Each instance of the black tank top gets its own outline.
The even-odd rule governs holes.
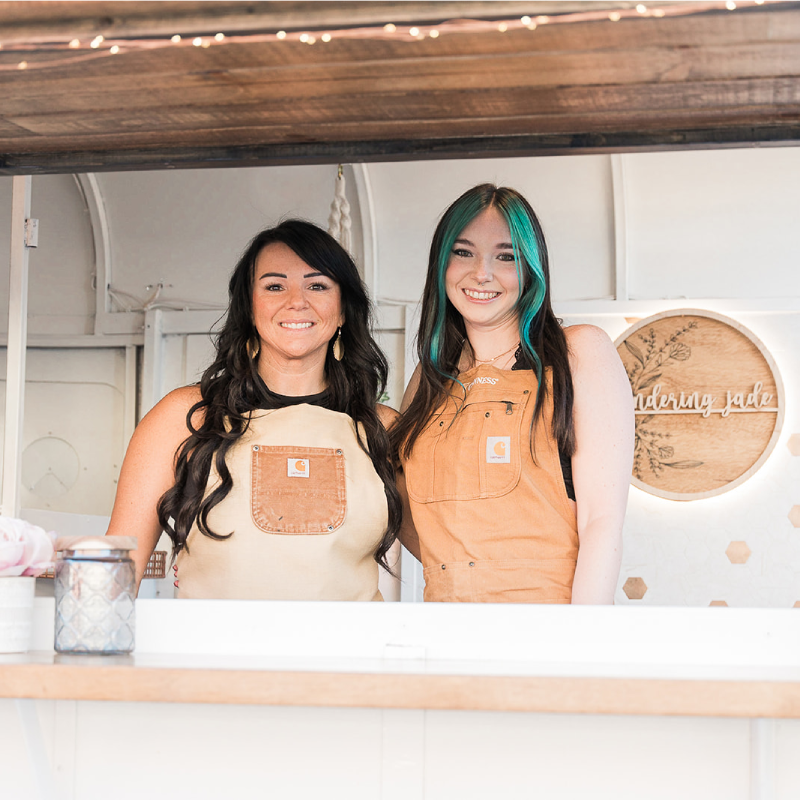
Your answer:
[[[330,409],[330,395],[327,389],[315,394],[302,396],[289,396],[278,394],[270,390],[260,375],[256,375],[257,384],[260,390],[261,396],[261,400],[258,407],[265,410],[274,410],[286,407],[305,403]]]
[[[568,498],[574,501],[576,500],[573,480],[571,458],[563,452],[559,445],[559,459],[563,478]],[[521,346],[515,351],[515,362],[511,369],[512,371],[523,370],[532,370],[533,366],[528,361]]]

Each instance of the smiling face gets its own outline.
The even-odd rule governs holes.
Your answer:
[[[266,379],[264,368],[268,364],[284,367],[298,368],[306,372],[319,368],[319,380],[323,380],[326,351],[339,326],[344,324],[340,287],[335,281],[308,265],[285,244],[276,242],[265,246],[256,259],[252,295],[252,309],[253,321],[260,340],[259,370]]]
[[[447,297],[463,318],[468,333],[492,332],[512,329],[512,339],[516,334],[518,325],[517,304],[520,293],[516,263],[509,228],[499,211],[493,207],[489,207],[472,220],[461,232],[456,239],[450,255],[445,277]]]

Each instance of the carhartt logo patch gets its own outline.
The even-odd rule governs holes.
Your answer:
[[[486,452],[486,463],[510,463],[510,437],[505,436],[503,437],[487,437]]]
[[[298,477],[307,478],[309,477],[310,467],[309,459],[305,459],[289,458],[287,461],[287,477]]]

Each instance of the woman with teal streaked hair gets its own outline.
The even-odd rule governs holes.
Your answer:
[[[541,225],[529,203],[516,190],[483,184],[467,191],[445,211],[433,236],[417,343],[419,363],[403,400],[402,417],[391,433],[402,464],[413,526],[405,522],[400,540],[424,564],[425,600],[478,602],[612,603],[619,574],[622,530],[633,456],[633,412],[629,383],[613,344],[601,329],[586,324],[562,328],[551,307],[548,255]]]

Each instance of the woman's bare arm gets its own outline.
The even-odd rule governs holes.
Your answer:
[[[174,483],[174,467],[176,451],[189,434],[186,424],[186,416],[192,405],[200,399],[199,387],[191,386],[173,391],[159,402],[142,420],[135,430],[128,447],[122,467],[110,524],[106,535],[133,536],[138,540],[138,549],[131,554],[136,568],[137,591],[149,559],[162,532],[156,509],[159,499]]]
[[[622,552],[622,533],[632,466],[634,419],[630,385],[620,359],[609,337],[599,328],[587,324],[566,328],[574,390],[574,422],[577,447],[572,459],[580,546],[572,593],[572,604],[612,604],[618,579]]]

